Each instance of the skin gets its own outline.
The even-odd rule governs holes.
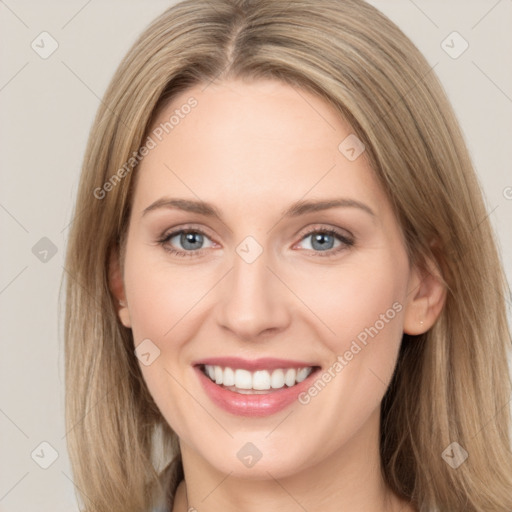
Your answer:
[[[171,102],[154,125],[164,121],[192,95],[199,103],[144,159],[139,171],[128,230],[123,273],[117,259],[111,269],[111,288],[120,301],[119,316],[123,324],[132,329],[135,347],[148,337],[161,352],[149,367],[139,363],[147,385],[163,415],[179,437],[185,472],[172,511],[180,512],[194,506],[198,511],[314,510],[333,511],[414,511],[388,489],[380,472],[379,445],[379,417],[381,401],[392,376],[403,332],[415,335],[430,329],[441,309],[445,294],[438,278],[409,265],[402,234],[388,200],[363,155],[350,162],[337,147],[353,130],[327,103],[313,95],[276,81],[247,82],[231,80],[190,88]],[[360,332],[373,324],[396,302],[402,308],[307,406],[296,402],[278,414],[257,418],[238,417],[215,406],[204,392],[190,363],[203,357],[234,356],[246,358],[273,357],[311,361],[327,369],[346,351]],[[169,232],[191,226],[207,233],[192,258],[169,254],[157,240]],[[342,197],[362,202],[374,212],[373,216],[357,207],[339,207],[288,218],[280,213],[295,201]],[[224,220],[164,207],[142,214],[148,206],[163,197],[208,201],[220,211]],[[311,228],[334,228],[356,240],[351,247],[336,239],[327,248],[332,254],[340,245],[343,250],[328,258],[307,233]],[[264,252],[252,263],[245,262],[235,250],[248,235],[256,239]],[[255,444],[263,456],[252,468],[245,467],[235,455],[247,441]],[[167,245],[186,252],[177,235]]]

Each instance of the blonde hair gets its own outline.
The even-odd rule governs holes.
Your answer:
[[[409,39],[388,18],[361,0],[215,0],[186,0],[167,10],[147,28],[121,63],[101,103],[88,142],[68,245],[66,265],[66,317],[65,324],[67,441],[76,485],[88,511],[123,512],[149,510],[158,494],[168,492],[169,506],[183,473],[176,437],[149,394],[135,357],[131,330],[124,328],[117,317],[115,300],[109,288],[109,260],[122,252],[137,168],[135,161],[111,187],[103,187],[140,149],[156,117],[172,98],[194,85],[231,78],[280,80],[294,87],[312,92],[336,108],[366,146],[366,153],[393,206],[405,237],[410,261],[425,268],[430,259],[439,268],[447,288],[446,304],[437,322],[426,334],[414,337],[404,335],[396,370],[381,407],[381,456],[384,479],[397,494],[410,500],[420,511],[512,511],[512,461],[510,435],[510,377],[507,361],[510,338],[504,298],[508,290],[479,186],[455,116],[431,67]],[[470,454],[456,470],[442,459],[442,452],[455,441]],[[159,468],[167,462],[168,490],[159,484]]]

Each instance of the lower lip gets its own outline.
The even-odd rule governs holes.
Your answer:
[[[273,391],[267,394],[242,394],[231,391],[223,387],[218,385],[205,375],[199,367],[195,367],[202,385],[206,393],[215,404],[229,413],[241,416],[258,417],[272,415],[284,409],[296,401],[299,394],[307,389],[310,386],[311,378],[318,372],[315,370],[303,381],[292,387],[286,387],[277,391]]]

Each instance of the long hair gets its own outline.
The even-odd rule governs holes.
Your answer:
[[[237,77],[248,80],[277,79],[297,89],[312,92],[336,108],[363,143],[374,172],[390,201],[404,235],[410,261],[421,268],[432,260],[439,268],[447,290],[445,305],[435,325],[422,336],[404,335],[395,373],[382,403],[380,451],[384,479],[398,495],[409,499],[419,510],[509,512],[512,508],[512,462],[510,428],[511,381],[506,357],[512,343],[505,308],[507,285],[479,185],[454,113],[432,68],[408,38],[379,11],[361,0],[186,0],[165,11],[141,35],[117,69],[101,103],[88,141],[69,240],[65,270],[66,292],[65,344],[67,441],[76,486],[88,512],[137,512],[151,509],[154,496],[164,492],[158,474],[166,464],[169,502],[183,474],[177,437],[162,416],[147,389],[136,360],[131,332],[120,323],[109,283],[109,260],[122,252],[141,148],[157,115],[177,95],[193,85]],[[446,461],[455,451],[469,455],[456,469]]]

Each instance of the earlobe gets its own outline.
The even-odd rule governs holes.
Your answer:
[[[126,299],[122,274],[120,267],[119,254],[117,250],[113,250],[110,256],[109,265],[109,287],[115,299],[116,311],[121,322],[126,328],[131,328],[131,321]]]
[[[413,269],[410,281],[409,294],[404,316],[404,324],[403,329],[405,334],[416,335],[422,334],[430,329],[434,324],[443,309],[446,297],[446,286],[438,268],[430,261],[427,269],[421,270],[417,268]]]

